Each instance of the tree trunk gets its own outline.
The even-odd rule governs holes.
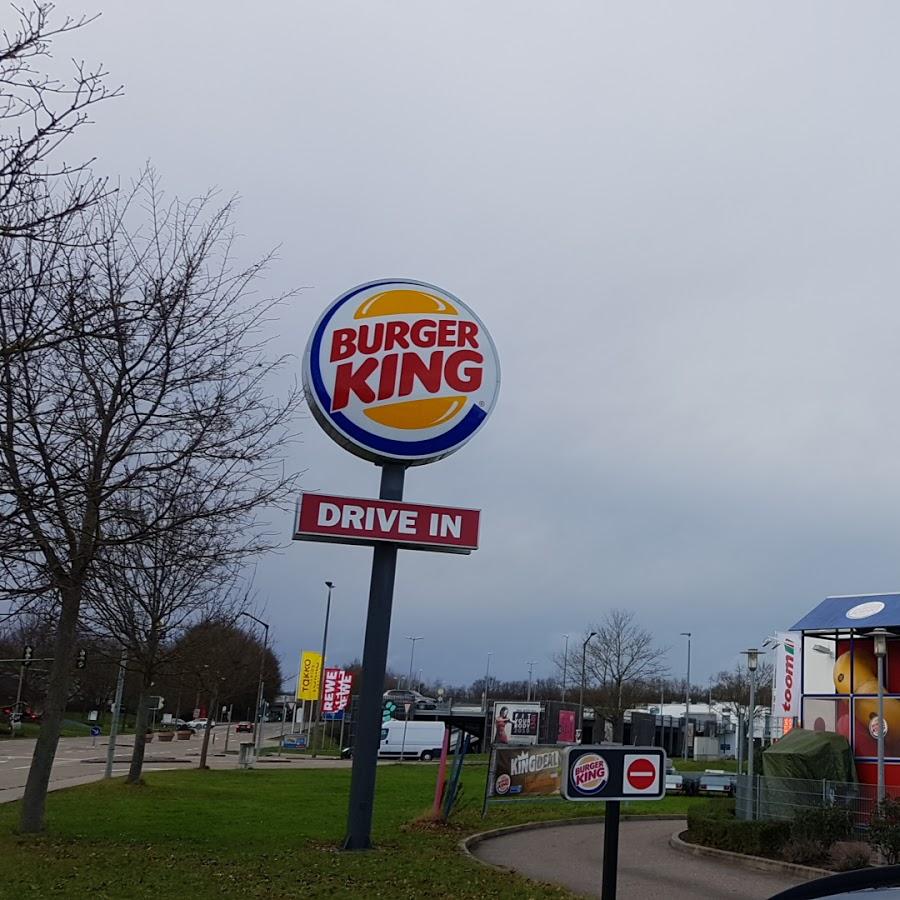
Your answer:
[[[213,695],[209,710],[207,713],[207,726],[204,730],[199,766],[200,769],[206,769],[209,743],[212,729],[211,724],[213,720],[213,712],[216,708],[217,700],[217,695]]]
[[[67,702],[71,678],[71,669],[81,597],[81,584],[60,591],[60,615],[53,647],[54,658],[51,663],[39,735],[35,747],[22,801],[19,824],[19,830],[23,833],[35,833],[43,831],[46,796]]]
[[[146,728],[149,716],[148,715],[149,680],[145,674],[142,679],[136,716],[134,745],[129,770],[125,780],[129,784],[140,784],[146,744]]]

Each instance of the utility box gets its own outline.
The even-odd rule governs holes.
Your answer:
[[[239,749],[239,767],[245,769],[254,767],[256,760],[256,756],[255,745],[251,742],[241,742]]]

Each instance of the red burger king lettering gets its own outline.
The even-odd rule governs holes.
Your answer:
[[[468,321],[423,319],[411,324],[403,321],[362,324],[354,328],[338,328],[333,332],[329,362],[337,363],[331,411],[336,412],[346,408],[354,395],[363,404],[409,397],[419,384],[428,394],[438,394],[445,386],[458,394],[472,394],[482,387],[484,357],[478,348],[478,323]],[[427,355],[416,352],[410,347],[424,349],[437,348]],[[406,352],[392,352],[397,346]],[[373,355],[384,352],[379,358]]]
[[[586,754],[579,759],[572,771],[572,781],[575,787],[587,792],[600,790],[606,783],[609,777],[609,770],[604,758],[596,754]]]

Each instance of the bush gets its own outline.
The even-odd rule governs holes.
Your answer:
[[[888,797],[879,804],[870,824],[869,833],[869,842],[880,851],[887,863],[891,865],[897,864],[900,859],[900,800]]]
[[[821,862],[825,855],[820,842],[806,838],[792,838],[785,845],[782,851],[783,858],[789,862],[799,864],[808,865]]]
[[[773,857],[779,857],[790,836],[790,823],[774,821],[740,821],[726,815],[711,813],[710,809],[698,806],[688,810],[688,828],[687,839],[692,842],[719,849],[750,855]]]
[[[791,843],[795,845],[795,852],[799,854],[808,853],[808,862],[820,860],[827,856],[833,844],[837,841],[846,839],[852,836],[853,830],[851,814],[847,809],[836,807],[823,807],[798,810],[791,823]],[[804,861],[799,859],[794,859],[795,863]]]
[[[871,849],[867,843],[860,841],[847,841],[836,843],[831,850],[831,867],[837,872],[848,871],[868,867],[871,863]]]

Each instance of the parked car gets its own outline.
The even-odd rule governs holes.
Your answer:
[[[405,703],[411,703],[415,709],[432,710],[437,709],[437,701],[433,698],[427,697],[416,691],[412,690],[398,690],[387,690],[383,695],[383,699],[393,701],[398,707],[403,708]]]
[[[206,718],[199,718],[190,721],[186,724],[193,730],[201,730],[214,727],[217,723],[213,720],[210,720]]]
[[[236,726],[235,731],[238,733],[242,732],[246,732],[253,733],[254,729],[254,723],[247,721],[240,721]]]
[[[699,783],[699,792],[714,795],[734,796],[736,789],[736,776],[728,774],[722,770],[708,770],[700,776]]]

